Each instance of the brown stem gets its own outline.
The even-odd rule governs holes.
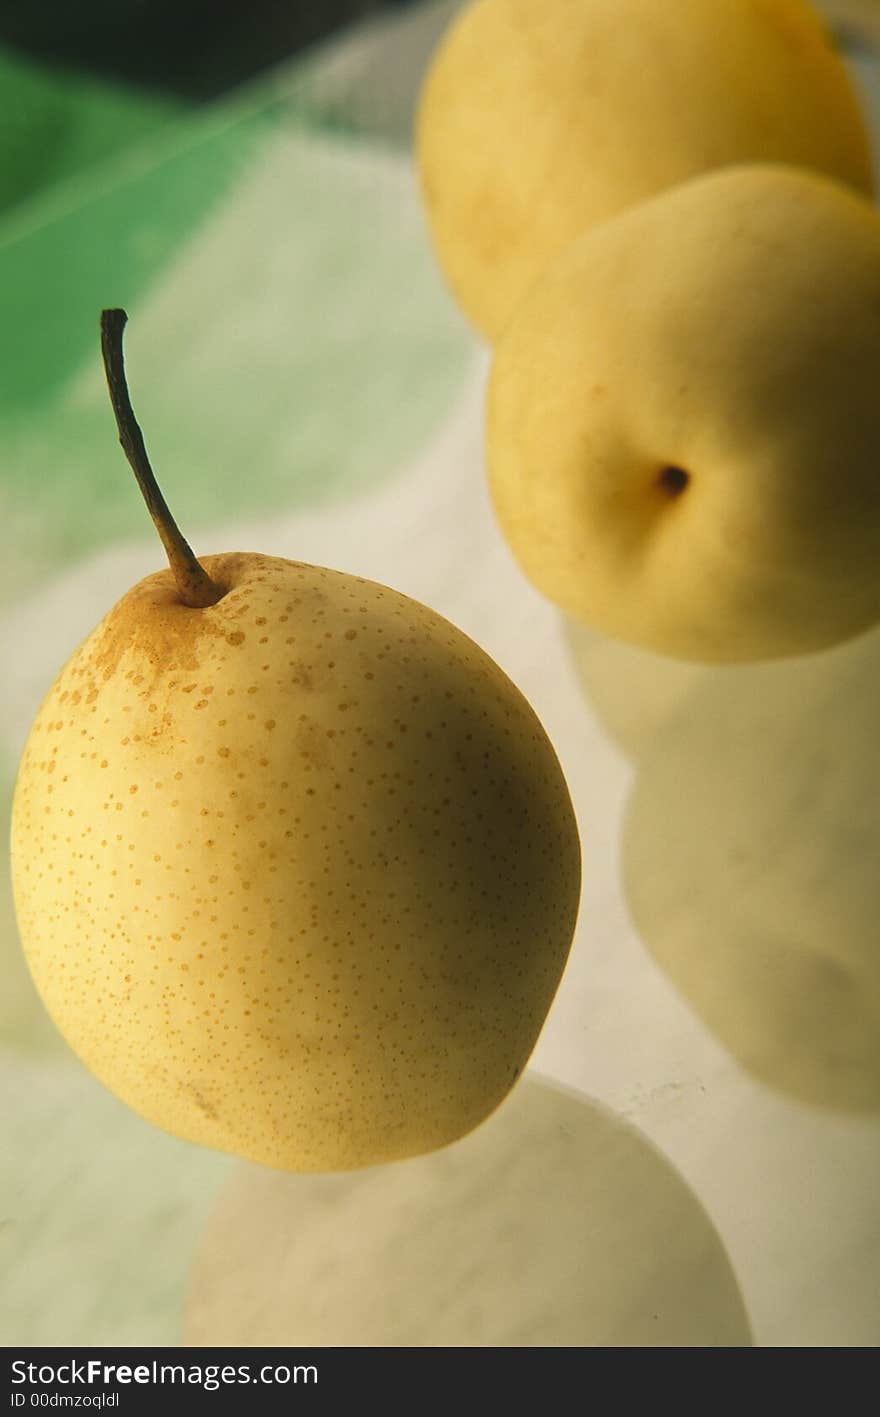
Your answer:
[[[149,462],[142,434],[131,405],[124,368],[123,333],[128,316],[123,309],[104,309],[101,314],[101,349],[110,397],[118,429],[120,444],[134,473],[148,509],[164,546],[181,601],[191,608],[204,608],[217,603],[227,591],[214,582],[199,562],[179,530],[165,501]]]

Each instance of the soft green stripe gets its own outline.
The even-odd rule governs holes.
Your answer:
[[[98,313],[103,304],[134,304],[235,183],[252,153],[260,125],[254,120],[206,136],[195,146],[186,146],[153,164],[136,148],[130,155],[131,172],[122,169],[112,187],[91,191],[88,181],[82,184],[83,199],[78,202],[76,185],[52,194],[60,210],[39,225],[13,220],[0,233],[0,328],[3,344],[0,360],[0,421],[21,413],[38,417],[73,371],[94,353]]]
[[[393,474],[436,428],[460,386],[475,346],[436,272],[408,159],[362,143],[258,125],[254,120],[216,133],[0,250],[0,323],[15,334],[13,378],[5,383],[0,419],[0,601],[7,604],[37,580],[97,547],[145,533],[145,514],[119,450],[100,367],[97,322],[102,305],[124,304],[132,317],[126,337],[134,403],[167,496],[185,528],[225,523],[236,516],[326,502],[364,490]]]

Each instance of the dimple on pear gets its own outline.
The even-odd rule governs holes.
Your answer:
[[[520,308],[495,350],[487,406],[488,463],[493,502],[504,534],[528,579],[574,619],[606,635],[678,658],[707,662],[736,662],[816,652],[861,633],[880,620],[880,398],[880,216],[872,205],[842,185],[805,170],[773,165],[745,165],[693,178],[586,233],[549,267]]]
[[[472,641],[436,613],[387,587],[345,573],[249,552],[193,558],[152,482],[149,500],[173,566],[140,582],[118,603],[62,669],[38,713],[23,754],[13,809],[13,880],[22,941],[36,985],[62,1034],[98,1078],[144,1117],[180,1137],[293,1171],[347,1169],[430,1151],[472,1130],[501,1102],[524,1067],[557,989],[571,943],[580,889],[580,852],[574,815],[560,765],[533,710],[497,665]],[[105,354],[124,447],[142,471],[146,458],[121,375],[122,312],[104,312]]]

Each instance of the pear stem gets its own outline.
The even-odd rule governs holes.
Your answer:
[[[108,388],[118,430],[120,444],[131,467],[164,547],[180,598],[190,608],[205,608],[218,602],[227,591],[215,582],[200,563],[179,530],[160,490],[148,458],[142,434],[131,405],[124,367],[123,332],[128,317],[123,309],[104,309],[101,314],[101,348]]]

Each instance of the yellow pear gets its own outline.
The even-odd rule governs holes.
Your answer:
[[[702,176],[631,209],[574,242],[528,296],[495,351],[488,398],[487,433],[491,491],[500,523],[526,576],[573,617],[609,635],[688,660],[735,661],[809,652],[853,636],[880,618],[880,213],[841,184],[797,169],[755,165]]]
[[[121,437],[167,548],[172,569],[149,576],[122,598],[62,669],[37,715],[23,754],[12,811],[13,886],[23,945],[37,988],[63,1036],[100,1080],[144,1117],[182,1138],[280,1168],[308,1171],[354,1168],[436,1149],[474,1128],[501,1102],[525,1066],[562,975],[573,933],[580,889],[580,851],[574,815],[560,765],[534,712],[496,664],[465,635],[424,605],[361,577],[251,552],[194,557],[160,498],[128,399],[122,362],[123,311],[102,316],[105,361]]]
[[[816,13],[799,0],[478,0],[464,8],[441,41],[425,79],[416,126],[416,146],[427,218],[439,264],[465,314],[494,343],[520,299],[551,259],[582,232],[633,204],[700,173],[737,162],[785,162],[817,169],[865,191],[872,190],[868,134],[846,71]]]

